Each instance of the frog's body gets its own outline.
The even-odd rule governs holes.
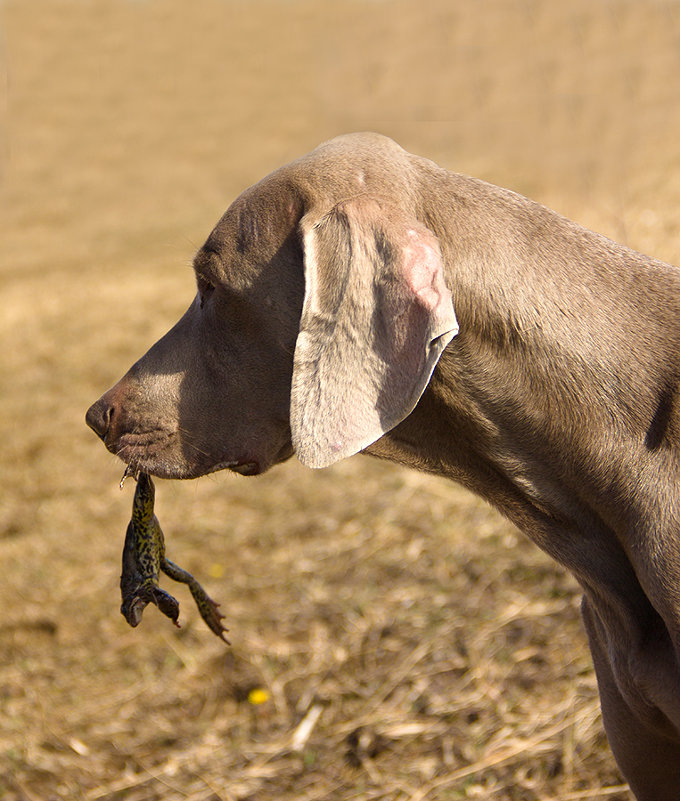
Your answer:
[[[164,573],[174,580],[188,585],[202,618],[212,631],[227,642],[217,604],[211,599],[192,575],[166,558],[164,535],[154,512],[155,489],[150,476],[140,472],[137,482],[131,519],[127,529],[122,561],[122,571],[120,584],[122,597],[121,612],[132,627],[137,626],[141,620],[144,608],[150,603],[154,604],[178,626],[179,605],[176,599],[159,587],[160,572]]]

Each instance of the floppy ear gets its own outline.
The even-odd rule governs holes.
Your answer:
[[[305,294],[294,360],[291,400],[291,425],[293,445],[300,462],[310,467],[321,468],[366,448],[410,414],[424,391],[441,353],[458,330],[449,290],[445,287],[439,243],[433,233],[414,219],[364,196],[338,204],[322,217],[306,215],[301,222],[304,244]]]

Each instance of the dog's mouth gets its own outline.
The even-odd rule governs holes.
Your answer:
[[[228,469],[243,476],[251,476],[259,474],[261,471],[259,463],[255,461],[226,461],[217,464],[208,471],[210,474],[224,469]]]
[[[137,475],[141,472],[145,472],[158,478],[171,479],[193,479],[221,471],[226,470],[245,476],[252,476],[260,474],[262,470],[259,463],[255,461],[225,461],[209,465],[181,465],[156,458],[145,458],[137,454],[130,462],[119,452],[118,456],[127,462],[124,474],[121,480],[121,488],[126,478]]]
[[[225,470],[247,477],[261,474],[271,466],[285,461],[293,455],[292,445],[288,439],[272,456],[267,453],[268,449],[252,442],[244,448],[234,446],[235,453],[210,453],[208,449],[200,449],[176,436],[171,431],[158,429],[145,432],[127,432],[114,443],[107,443],[107,447],[127,465],[125,476],[135,475],[141,471],[163,479],[192,479]]]

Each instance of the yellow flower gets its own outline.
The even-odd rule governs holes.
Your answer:
[[[222,578],[224,574],[225,570],[223,565],[218,563],[211,563],[208,568],[208,572],[211,577],[217,579]]]
[[[264,688],[258,687],[251,690],[248,694],[248,702],[253,705],[259,705],[263,704],[268,701],[270,697],[270,693]]]

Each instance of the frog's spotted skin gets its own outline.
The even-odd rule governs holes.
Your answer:
[[[166,558],[164,537],[158,520],[154,514],[155,489],[150,476],[140,472],[137,482],[131,519],[127,529],[122,561],[122,572],[120,584],[122,597],[121,612],[132,627],[137,626],[141,620],[144,608],[150,603],[154,604],[178,626],[179,605],[176,599],[158,586],[161,571],[176,581],[187,584],[204,621],[214,633],[228,643],[221,621],[223,617],[218,611],[218,605],[211,599],[192,575]]]

